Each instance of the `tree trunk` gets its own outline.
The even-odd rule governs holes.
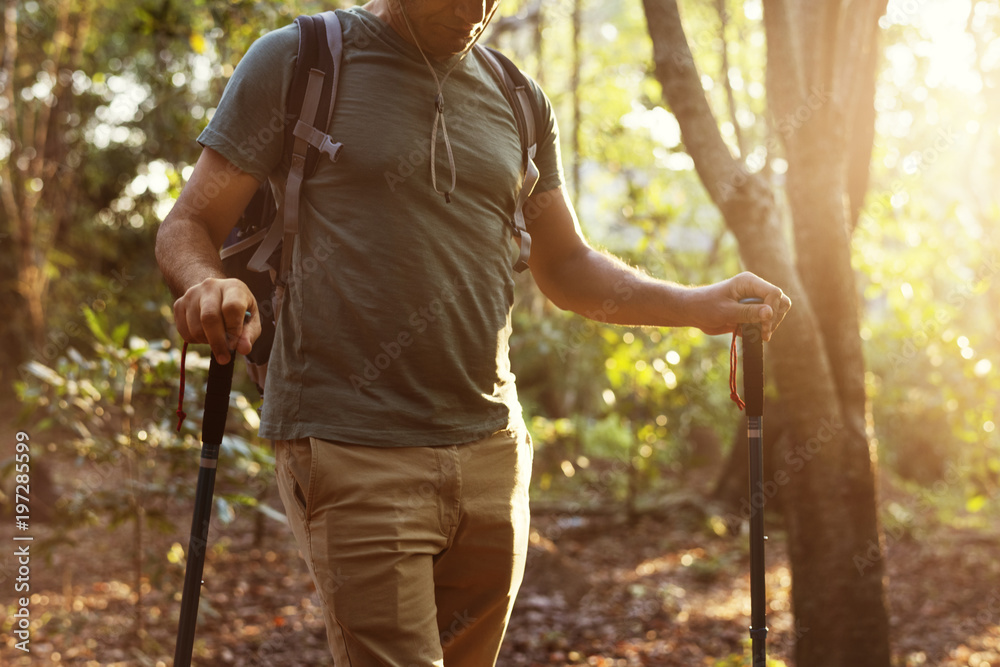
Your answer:
[[[739,534],[743,523],[750,519],[752,507],[748,484],[749,474],[749,441],[747,429],[747,419],[745,415],[733,433],[730,451],[717,478],[710,497],[721,505],[726,526],[731,534]],[[778,521],[783,514],[788,504],[785,478],[787,465],[777,453],[787,450],[788,427],[780,419],[784,413],[781,405],[768,404],[768,417],[764,431],[763,447],[765,454],[763,471],[764,475],[767,522]]]
[[[580,86],[582,63],[582,6],[583,0],[574,0],[571,18],[572,22],[572,69],[571,84],[572,106],[571,161],[572,185],[572,202],[578,206],[581,188],[581,128],[582,118],[580,92]]]
[[[90,3],[65,0],[47,5],[46,10],[52,17],[54,33],[45,42],[45,58],[41,65],[26,63],[19,56],[19,9],[17,0],[7,0],[4,9],[4,44],[2,60],[5,104],[0,107],[0,126],[11,141],[10,155],[0,166],[0,210],[7,222],[16,250],[13,254],[16,267],[17,290],[28,314],[28,336],[38,351],[44,346],[47,327],[45,304],[50,285],[49,260],[63,222],[76,198],[74,169],[66,165],[66,147],[58,130],[55,113],[72,95],[69,73],[79,69],[83,45],[90,28]],[[14,94],[36,77],[39,69],[43,69],[53,86],[46,99],[25,101]],[[27,29],[29,37],[37,37],[41,27],[29,20]]]
[[[872,77],[878,18],[886,6],[883,0],[846,10],[838,0],[830,0],[806,10],[792,0],[765,0],[765,25],[768,42],[768,101],[788,159],[788,191],[793,229],[794,253],[786,242],[775,194],[768,183],[731,155],[708,103],[682,27],[676,0],[644,0],[657,74],[701,179],[737,240],[746,267],[783,288],[795,305],[768,347],[769,366],[780,395],[789,446],[779,456],[775,479],[787,486],[786,521],[793,578],[792,595],[798,633],[795,662],[801,667],[888,667],[890,660],[881,537],[877,518],[873,452],[868,435],[857,294],[851,265],[849,237],[859,181],[848,176],[872,144],[851,149],[847,140],[866,139],[857,124],[875,117],[857,110],[872,102],[862,81]]]

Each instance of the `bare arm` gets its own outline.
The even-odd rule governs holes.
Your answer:
[[[240,281],[226,277],[217,251],[260,185],[254,177],[240,170],[213,149],[205,148],[176,204],[158,230],[156,242],[156,259],[176,299],[174,306],[175,323],[182,339],[194,343],[209,343],[219,363],[227,363],[233,339],[239,353],[247,353],[261,330],[257,304],[248,287]],[[244,326],[244,315],[248,310],[253,317]]]
[[[549,192],[533,195],[525,209],[528,228],[532,238],[531,269],[536,282],[544,294],[558,306],[597,320],[626,325],[673,326],[695,326],[710,334],[727,333],[743,322],[760,322],[765,339],[769,339],[792,304],[781,290],[751,273],[745,272],[724,281],[707,286],[687,287],[650,277],[607,254],[591,248],[582,237],[575,215],[563,189]],[[763,305],[740,305],[739,300],[746,297],[759,297],[765,300]]]

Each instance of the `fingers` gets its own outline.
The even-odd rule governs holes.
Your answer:
[[[763,324],[772,320],[773,316],[773,310],[769,305],[763,304],[746,304],[740,306],[740,311],[739,322],[744,323],[759,323]]]
[[[731,332],[743,323],[751,323],[760,324],[763,340],[769,340],[791,306],[791,301],[778,287],[749,272],[744,272],[728,280],[709,287],[710,301],[714,301],[707,310],[712,315],[698,327],[710,334]],[[751,298],[759,300],[763,303],[740,303]]]
[[[236,347],[236,351],[240,354],[247,355],[251,350],[254,342],[260,335],[262,331],[262,326],[258,310],[255,302],[253,308],[245,311],[243,323]],[[251,314],[249,318],[245,317],[247,313]]]
[[[781,323],[791,307],[791,299],[777,288],[777,293],[768,305],[774,311],[767,325],[767,331],[765,335],[765,340],[769,340],[772,334]]]
[[[791,301],[780,288],[768,282],[749,272],[745,272],[740,274],[733,279],[733,287],[738,294],[740,298],[755,297],[763,300],[763,304],[751,304],[745,305],[741,317],[741,322],[759,323],[764,341],[769,340],[791,307]]]
[[[248,353],[261,331],[260,321],[256,301],[246,285],[239,280],[212,278],[192,287],[174,304],[175,321],[179,333],[184,340],[193,343],[208,343],[217,361],[224,364],[229,362],[231,349],[244,354]]]

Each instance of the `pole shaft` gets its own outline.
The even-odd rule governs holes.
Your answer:
[[[233,370],[234,353],[226,365],[218,364],[213,356],[209,371],[202,431],[202,444],[193,518],[187,556],[187,564],[183,589],[177,643],[175,648],[174,667],[189,667],[191,662],[206,550],[207,546],[218,460],[227,417]]]
[[[766,663],[766,651],[765,640],[767,632],[766,619],[765,547],[764,524],[764,506],[766,499],[763,488],[763,471],[762,418],[750,416],[748,420],[748,431],[750,446],[749,474],[751,495],[750,499],[752,511],[750,521],[751,616],[752,662],[753,667],[764,667]]]
[[[764,508],[766,500],[763,484],[764,475],[763,440],[763,342],[760,326],[756,324],[744,324],[742,329],[744,361],[744,390],[748,418],[749,468],[749,485],[751,513],[750,522],[751,621],[752,667],[766,667],[766,602]]]
[[[183,589],[178,635],[174,661],[175,667],[187,667],[191,661],[204,564],[210,523],[216,471],[215,467],[207,467],[203,462],[213,457],[217,460],[220,445],[209,445],[202,446],[202,456],[203,464],[199,469],[194,512],[187,554],[187,564]]]

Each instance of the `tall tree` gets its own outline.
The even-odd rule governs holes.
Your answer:
[[[764,24],[767,41],[767,97],[771,123],[778,133],[770,152],[780,147],[787,162],[787,212],[781,208],[771,183],[730,152],[706,96],[683,28],[676,0],[643,0],[653,46],[655,71],[701,180],[739,244],[741,259],[751,270],[783,287],[793,300],[794,309],[770,345],[770,365],[790,433],[777,465],[788,494],[786,521],[793,578],[792,595],[797,627],[796,662],[802,667],[888,667],[890,659],[881,531],[876,511],[875,456],[868,428],[858,301],[850,251],[850,238],[865,191],[874,130],[874,85],[878,48],[878,18],[885,12],[886,0],[808,2],[804,0],[764,0]],[[791,220],[791,246],[786,239],[785,220]]]
[[[18,2],[7,0],[4,12],[4,47],[0,79],[4,102],[0,107],[0,124],[9,142],[7,159],[0,159],[0,202],[16,251],[16,287],[26,306],[31,341],[39,348],[43,345],[46,326],[44,305],[52,278],[46,267],[60,229],[71,214],[77,183],[73,176],[75,158],[61,132],[56,131],[57,112],[65,112],[65,100],[72,95],[72,73],[80,67],[82,46],[88,35],[90,11],[88,2],[67,0],[48,4],[45,11],[21,20]],[[26,58],[20,53],[19,26],[32,38],[47,28],[53,30],[53,38],[44,41],[41,54],[36,51]],[[31,94],[17,95],[22,86]],[[48,204],[42,206],[43,194]]]

